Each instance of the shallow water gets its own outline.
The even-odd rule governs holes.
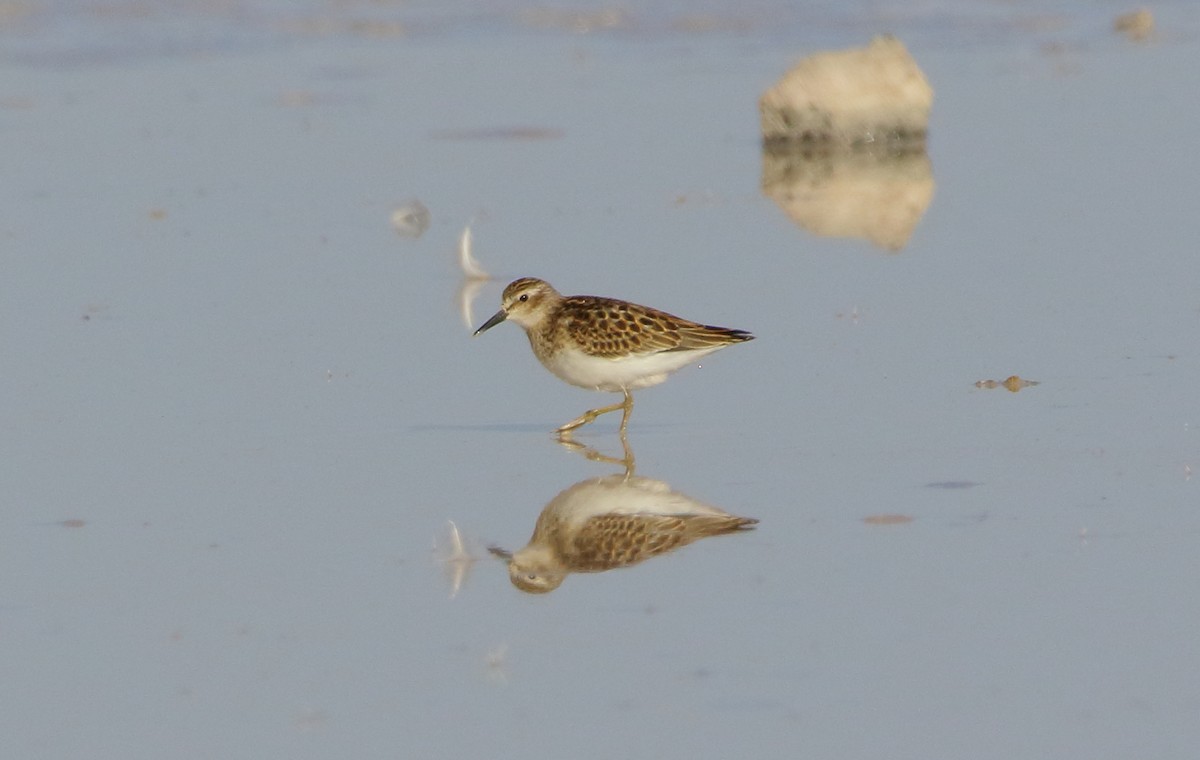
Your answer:
[[[996,3],[853,7],[755,5],[742,12],[664,4],[643,15],[579,3],[545,8],[322,3],[182,4],[167,15],[138,4],[29,3],[0,22],[0,131],[9,147],[0,163],[0,227],[7,265],[0,281],[0,474],[7,487],[0,534],[0,728],[13,757],[258,757],[539,755],[576,757],[811,756],[1187,758],[1200,738],[1195,540],[1200,530],[1200,441],[1195,123],[1200,17],[1187,2],[1161,5],[1157,39],[1136,45],[1108,31],[1118,7],[1060,2],[1041,12]],[[523,595],[485,546],[522,547],[543,507],[571,485],[622,470],[557,444],[548,431],[611,397],[565,386],[538,366],[518,328],[504,324],[473,341],[463,318],[455,246],[469,222],[479,263],[494,275],[474,301],[473,325],[493,312],[505,281],[540,275],[564,291],[618,296],[757,335],[638,395],[628,437],[640,476],[761,524],[614,572],[572,575],[550,595]],[[763,192],[756,99],[798,55],[898,32],[936,89],[925,175],[934,192],[902,248],[809,233]],[[391,214],[415,197],[431,212],[431,226],[416,239],[391,228]],[[616,419],[602,419],[576,436],[607,456],[621,456]],[[453,519],[476,562],[445,563]],[[1039,382],[1016,393],[975,384],[1014,375]]]

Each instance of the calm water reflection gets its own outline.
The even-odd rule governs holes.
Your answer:
[[[810,233],[824,237],[864,239],[876,246],[894,252],[903,249],[931,203],[935,188],[931,165],[923,142],[911,146],[864,149],[813,146],[801,143],[767,142],[762,147],[761,190],[764,196],[773,200],[796,225]]]
[[[528,593],[545,593],[557,589],[572,572],[601,572],[631,566],[651,558],[664,555],[703,538],[748,530],[759,522],[754,518],[739,517],[675,491],[666,483],[634,474],[634,458],[626,438],[622,435],[623,459],[616,460],[565,437],[561,442],[596,461],[620,461],[626,469],[621,473],[583,480],[561,491],[542,509],[528,544],[514,553],[492,546],[491,552],[507,561],[511,584]]]
[[[1156,5],[1161,38],[1138,46],[1112,34],[1111,4],[940,2],[897,14],[903,3],[754,5],[745,31],[688,35],[658,26],[592,34],[520,31],[514,17],[452,3],[79,3],[21,0],[19,19],[3,13],[0,118],[5,134],[3,332],[0,578],[0,630],[5,758],[240,758],[417,757],[540,756],[559,746],[574,760],[611,757],[614,725],[635,741],[619,755],[660,760],[703,757],[1193,758],[1200,710],[1196,537],[1200,534],[1200,424],[1195,189],[1200,18],[1191,0]],[[546,431],[597,399],[542,372],[515,331],[473,342],[453,250],[472,215],[481,216],[482,301],[492,311],[505,281],[525,272],[759,331],[762,340],[639,397],[637,473],[557,451]],[[935,192],[924,157],[761,156],[753,99],[799,54],[863,42],[892,21],[937,88],[928,158],[937,169]],[[568,579],[562,595],[515,592],[485,543],[520,550],[547,501],[581,501],[607,487],[612,503],[679,499],[673,487],[762,522],[762,528],[614,573]],[[878,209],[922,210],[900,256],[866,255],[873,243],[808,234],[763,195],[763,175],[814,232]],[[444,140],[429,135],[510,124],[561,127],[560,140]],[[426,204],[431,224],[420,238],[400,236],[391,215],[409,197]],[[409,37],[366,37],[372,18],[437,15]],[[622,462],[612,417],[580,436]],[[430,563],[430,536],[451,515],[463,533],[439,542],[446,568]],[[834,190],[857,188],[914,202],[854,205]],[[651,3],[631,23],[698,11]],[[1042,382],[1012,394],[1009,376]]]

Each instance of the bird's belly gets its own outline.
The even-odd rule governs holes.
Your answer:
[[[548,370],[564,381],[579,387],[610,392],[618,392],[647,387],[663,382],[668,375],[715,349],[710,350],[665,352],[615,359],[599,357],[572,350],[561,350],[541,360]]]

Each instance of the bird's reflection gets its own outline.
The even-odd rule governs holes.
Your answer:
[[[672,490],[666,483],[633,474],[633,455],[626,439],[622,437],[625,458],[615,460],[569,438],[559,441],[596,461],[618,462],[626,466],[623,473],[583,480],[558,493],[541,511],[528,544],[514,553],[492,546],[489,551],[507,561],[511,583],[519,589],[531,593],[547,593],[559,587],[568,574],[575,572],[600,572],[634,565],[647,559],[673,551],[703,538],[752,529],[757,519],[736,516]]]

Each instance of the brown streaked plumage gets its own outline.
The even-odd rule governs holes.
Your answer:
[[[752,518],[738,517],[674,491],[660,481],[625,475],[613,475],[580,482],[561,492],[541,511],[529,544],[512,554],[493,547],[491,552],[507,560],[511,582],[521,590],[532,593],[543,593],[555,590],[571,572],[599,572],[630,566],[670,552],[703,538],[737,532],[752,528],[758,521]]]
[[[524,328],[534,354],[544,366],[561,379],[578,387],[625,394],[622,402],[588,412],[557,430],[565,434],[605,413],[623,408],[621,431],[625,430],[633,403],[631,391],[663,382],[672,372],[708,354],[732,344],[754,339],[750,332],[696,323],[650,307],[610,298],[591,296],[564,297],[545,281],[526,277],[511,282],[503,292],[501,309],[476,331],[477,335],[508,319]]]

